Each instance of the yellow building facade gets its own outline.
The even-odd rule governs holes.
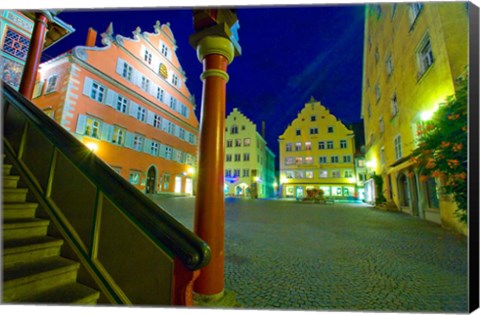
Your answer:
[[[273,197],[273,190],[275,182],[275,178],[270,175],[274,174],[275,166],[271,161],[276,157],[267,146],[266,140],[258,133],[255,124],[236,108],[226,117],[226,125],[225,134],[226,143],[225,184],[225,195],[250,198],[258,198]]]
[[[416,146],[417,126],[430,116],[447,97],[455,93],[456,82],[464,76],[468,62],[468,4],[458,3],[447,3],[374,4],[366,6],[363,78],[362,113],[365,128],[366,158],[369,175],[380,175],[383,180],[383,192],[377,191],[372,178],[367,181],[365,189],[367,201],[372,203],[382,194],[401,211],[450,227],[465,234],[466,227],[455,220],[453,216],[454,207],[449,196],[440,195],[437,181],[431,177],[427,182],[420,182],[421,170],[415,169],[410,162],[411,153]]]
[[[340,199],[356,197],[356,178],[354,162],[355,145],[354,140],[354,132],[348,128],[332,114],[319,102],[312,98],[304,107],[279,138],[280,174],[280,180],[283,198],[298,198],[305,197],[309,189],[322,189],[325,195]]]

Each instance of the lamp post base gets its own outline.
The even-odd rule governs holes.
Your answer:
[[[225,290],[217,294],[211,295],[206,295],[200,294],[193,292],[193,303],[194,307],[217,308],[222,308],[226,307],[230,308],[241,307],[241,305],[237,302],[235,293],[230,291],[225,291]]]

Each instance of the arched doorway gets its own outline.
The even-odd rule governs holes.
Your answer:
[[[401,207],[409,207],[410,205],[410,196],[407,176],[403,173],[401,173],[398,178],[398,182],[399,202]]]
[[[155,193],[156,181],[156,173],[157,173],[155,168],[152,164],[148,170],[147,172],[146,189],[146,193]]]

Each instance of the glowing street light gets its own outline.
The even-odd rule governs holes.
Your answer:
[[[90,143],[86,143],[87,148],[88,148],[93,152],[95,152],[98,148],[98,144],[97,144],[93,142],[88,142]]]

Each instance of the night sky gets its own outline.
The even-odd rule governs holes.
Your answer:
[[[240,22],[239,37],[243,55],[234,59],[228,70],[230,80],[227,85],[227,115],[235,106],[257,125],[257,131],[261,133],[261,122],[266,121],[266,140],[270,149],[278,156],[278,138],[309,100],[311,96],[320,101],[338,118],[347,124],[360,121],[364,25],[364,5],[318,5],[314,6],[268,7],[244,7],[236,10]],[[191,9],[164,9],[104,10],[97,9],[93,10],[63,11],[58,17],[75,28],[75,32],[44,52],[43,61],[50,59],[78,45],[84,45],[88,28],[93,27],[98,33],[97,46],[102,46],[100,34],[113,22],[114,33],[129,37],[138,25],[143,31],[153,32],[153,26],[158,19],[162,23],[169,22],[177,42],[178,48],[176,52],[188,79],[186,83],[191,93],[195,95],[197,106],[197,116],[200,120],[202,83],[199,78],[202,68],[194,50],[188,43],[188,38],[193,32]]]

